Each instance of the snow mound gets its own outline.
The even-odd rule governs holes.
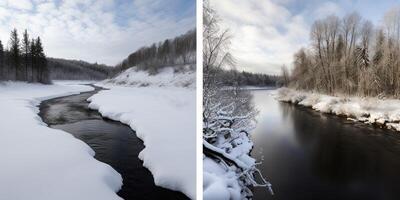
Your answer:
[[[88,99],[90,108],[98,110],[103,116],[123,123],[128,125],[136,132],[137,136],[143,140],[145,147],[139,154],[139,158],[143,160],[143,165],[151,171],[156,185],[176,191],[180,191],[189,197],[195,200],[196,194],[196,91],[192,89],[180,87],[159,87],[154,85],[145,87],[126,87],[108,84],[97,84],[110,89],[101,91]],[[128,74],[137,74],[135,71]]]
[[[333,114],[346,117],[349,120],[362,122],[368,124],[372,124],[398,131],[400,131],[400,100],[394,99],[385,99],[385,100],[374,98],[344,97],[332,96],[309,92],[299,91],[282,87],[275,95],[277,100],[296,104],[311,108],[320,112]]]
[[[196,76],[195,70],[193,65],[184,65],[177,67],[179,66],[164,67],[160,69],[158,73],[154,74],[150,74],[148,71],[138,70],[137,67],[132,67],[124,71],[112,79],[108,79],[103,82],[103,84],[110,84],[130,86],[141,87],[149,87],[153,86],[162,87],[178,87],[195,88]]]
[[[207,157],[203,157],[203,199],[208,200],[212,200],[235,199],[241,199],[241,195],[240,191],[242,189],[237,180],[236,174],[234,170],[227,170],[221,165],[217,163],[213,160]]]
[[[9,199],[72,200],[86,200],[90,199],[103,200],[120,200],[116,193],[121,188],[122,180],[120,174],[106,164],[100,162],[93,158],[95,153],[88,145],[63,131],[49,128],[43,123],[37,114],[39,110],[36,106],[43,100],[93,90],[92,87],[73,85],[70,81],[69,85],[57,83],[53,85],[30,84],[19,82],[0,82],[0,108],[1,112],[0,119],[0,156],[2,160],[0,171],[0,199]]]

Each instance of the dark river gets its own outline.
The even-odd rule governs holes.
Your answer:
[[[257,107],[260,112],[258,118],[258,126],[253,133],[252,137],[255,144],[252,154],[258,160],[262,160],[262,164],[258,167],[272,184],[275,195],[271,197],[265,189],[258,188],[254,189],[255,200],[268,199],[276,199],[283,200],[294,199],[298,200],[325,199],[339,200],[344,199],[355,200],[359,199],[368,200],[396,200],[400,199],[400,133],[388,130],[381,129],[360,123],[355,123],[336,116],[316,112],[311,109],[278,102],[270,95],[268,90],[253,90],[254,100]]]
[[[122,189],[117,194],[126,200],[141,200],[168,199],[172,200],[181,199],[188,199],[184,194],[155,186],[151,172],[142,166],[142,162],[138,157],[139,152],[144,148],[143,142],[139,139],[131,128],[121,123],[103,118],[97,111],[88,109],[88,103],[86,100],[101,89],[96,87],[96,91],[48,100],[41,103],[40,108],[40,116],[50,127],[63,130],[72,134],[72,135],[88,144],[96,153],[95,158],[102,162],[107,163],[122,175],[123,181]]]

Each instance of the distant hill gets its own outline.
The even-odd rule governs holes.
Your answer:
[[[72,60],[56,58],[47,58],[48,66],[50,74],[50,79],[53,80],[102,80],[107,78],[113,74],[114,68],[106,65],[94,63],[89,63],[84,61],[78,60]]]
[[[180,36],[176,37],[172,39],[167,39],[161,42],[152,44],[151,46],[142,47],[130,55],[120,63],[116,67],[117,71],[123,71],[133,66],[137,67],[137,70],[143,70],[147,71],[151,74],[157,73],[161,68],[168,67],[173,67],[175,66],[180,67],[186,65],[195,65],[196,61],[196,29],[190,31]]]

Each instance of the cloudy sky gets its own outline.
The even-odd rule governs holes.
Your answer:
[[[25,29],[34,36],[40,36],[44,44],[45,52],[50,57],[77,59],[114,65],[143,45],[146,45],[179,35],[195,27],[196,22],[195,11],[195,0],[0,0],[0,40],[7,46],[11,30],[15,27],[21,33]]]
[[[290,67],[292,63],[292,59],[294,52],[308,43],[310,26],[315,19],[324,17],[331,14],[335,14],[341,16],[353,11],[357,11],[365,19],[371,20],[376,25],[380,25],[384,12],[392,7],[400,4],[400,0],[338,0],[334,1],[322,0],[222,0],[210,0],[212,5],[217,11],[223,21],[222,25],[229,28],[233,36],[232,45],[232,52],[236,59],[239,70],[244,69],[248,71],[275,74],[280,74],[280,67],[284,64]]]

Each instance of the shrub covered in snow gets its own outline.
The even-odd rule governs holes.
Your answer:
[[[249,155],[254,145],[249,136],[250,131],[255,127],[255,115],[257,114],[251,101],[252,97],[248,92],[237,89],[223,89],[210,93],[205,91],[206,96],[203,117],[204,115],[203,136],[204,160],[204,199],[215,199],[216,197],[226,199],[251,199],[252,196],[251,187],[258,186],[268,187],[271,192],[272,192],[270,183],[263,178],[256,166],[256,160]],[[260,176],[262,182],[258,184],[255,180],[256,175]]]
[[[234,60],[229,51],[229,34],[228,30],[221,30],[219,26],[219,20],[218,16],[210,6],[208,1],[203,2],[203,21],[204,25],[203,36],[203,85],[204,89],[203,98],[203,149],[204,155],[203,162],[203,197],[208,200],[215,199],[223,200],[240,199],[252,199],[251,187],[258,186],[268,187],[272,193],[270,184],[261,176],[262,183],[255,182],[255,175],[261,175],[257,168],[255,159],[250,156],[250,152],[253,148],[253,144],[249,136],[250,131],[254,128],[256,111],[251,101],[252,97],[250,93],[240,89],[237,77],[232,77],[230,87],[226,87],[223,66],[233,66]]]

